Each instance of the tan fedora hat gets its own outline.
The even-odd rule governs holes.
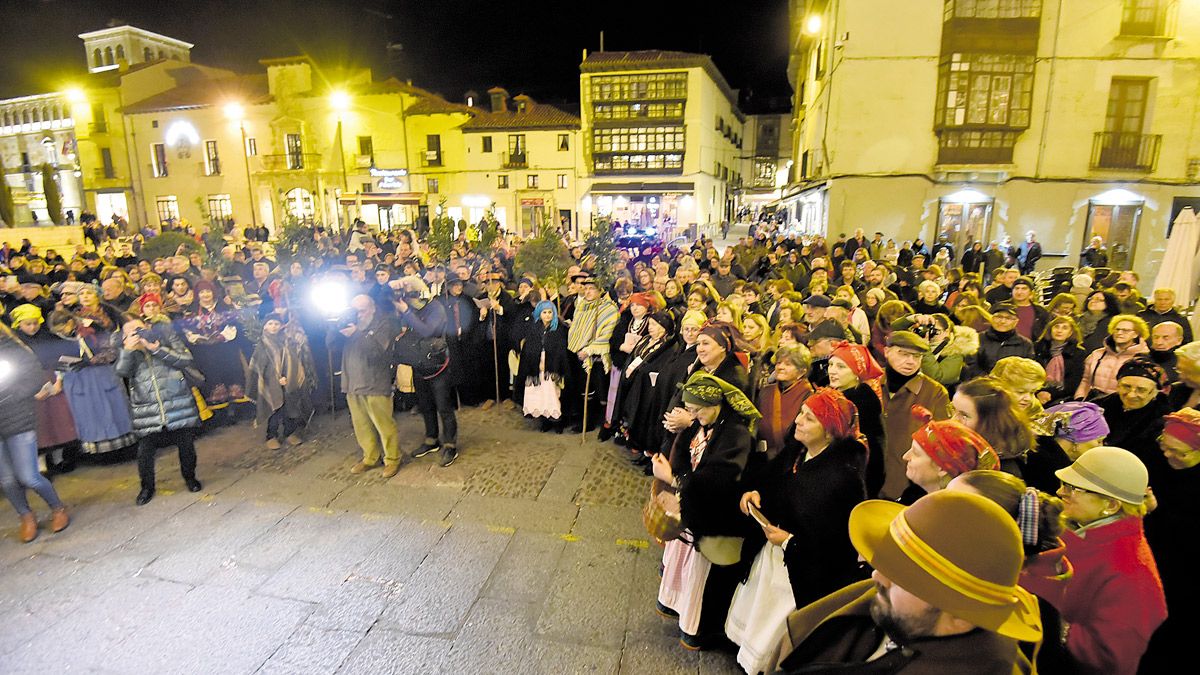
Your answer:
[[[910,507],[880,500],[865,501],[854,508],[849,519],[850,538],[855,548],[869,564],[887,578],[930,605],[977,626],[1021,641],[1036,642],[1043,638],[1037,599],[1016,584],[1024,559],[1020,533],[1013,518],[994,502],[975,494],[941,491],[923,497]]]

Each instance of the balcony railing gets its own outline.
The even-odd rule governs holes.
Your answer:
[[[513,152],[511,153],[503,153],[502,162],[504,168],[528,168],[528,160],[526,152]]]
[[[1094,136],[1091,164],[1092,169],[1126,169],[1149,173],[1155,170],[1162,139],[1161,134],[1148,134],[1117,132],[1097,132]]]
[[[87,126],[89,135],[107,134],[108,129],[106,122],[93,122]]]
[[[320,155],[316,153],[289,153],[287,154],[277,154],[259,155],[263,171],[297,171],[318,168],[320,161]]]
[[[94,178],[98,180],[111,180],[116,178],[115,169],[96,168],[94,170]]]
[[[441,150],[424,150],[421,155],[421,166],[426,167],[441,167],[443,164]]]

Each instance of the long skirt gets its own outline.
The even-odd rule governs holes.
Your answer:
[[[681,631],[690,635],[698,635],[705,586],[712,564],[689,543],[676,539],[666,543],[663,558],[664,568],[657,601],[679,614],[679,623]],[[690,531],[684,530],[684,538],[692,540]]]
[[[137,439],[133,433],[130,407],[123,385],[111,365],[95,365],[64,374],[63,391],[67,398],[84,453],[95,454],[108,452],[132,445]]]
[[[796,609],[793,593],[781,548],[767,542],[754,560],[747,581],[736,588],[725,626],[727,637],[740,646],[737,661],[747,673],[774,672],[780,643],[787,628],[787,616]]]
[[[524,385],[524,391],[523,410],[525,414],[535,418],[542,417],[555,420],[560,419],[562,414],[560,398],[561,389],[555,382],[543,374],[537,386]]]

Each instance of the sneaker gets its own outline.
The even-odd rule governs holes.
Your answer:
[[[294,433],[286,438],[287,443],[292,446],[296,446],[300,445],[305,441],[298,434]]]
[[[382,478],[389,479],[396,475],[400,469],[401,463],[398,462],[394,464],[389,464],[385,463],[382,473]]]
[[[360,461],[353,466],[350,470],[350,474],[360,474],[377,467],[377,464],[369,464]]]
[[[485,401],[481,404],[480,409],[484,411],[490,410],[495,404],[495,401],[491,399]]]
[[[455,462],[459,454],[456,447],[447,445],[442,448],[440,453],[439,464],[442,467],[448,467]]]
[[[281,449],[282,445],[278,439],[274,438],[271,438],[266,441],[266,448],[273,451]]]
[[[438,450],[440,446],[436,443],[423,442],[422,445],[415,449],[410,453],[410,457],[414,459],[418,459]]]

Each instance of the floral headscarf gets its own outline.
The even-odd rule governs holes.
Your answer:
[[[681,385],[684,403],[703,406],[715,406],[724,401],[739,415],[751,423],[756,422],[762,415],[741,390],[724,380],[702,371],[697,371],[690,376],[686,383]]]

